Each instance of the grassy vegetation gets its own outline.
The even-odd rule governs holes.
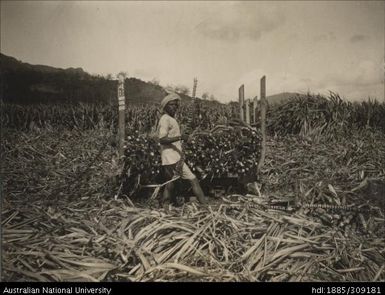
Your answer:
[[[288,100],[283,103],[273,107],[269,110],[268,119],[268,129],[272,134],[276,133],[282,135],[291,134],[310,135],[315,135],[322,134],[328,137],[339,136],[346,136],[354,131],[368,128],[385,132],[385,102],[380,103],[376,100],[371,100],[359,102],[352,102],[341,99],[338,94],[331,93],[329,97],[325,97],[317,95],[298,96]]]
[[[322,98],[311,97],[292,100],[270,111],[269,134],[266,161],[257,185],[246,194],[223,195],[209,206],[204,207],[192,201],[178,208],[160,209],[151,203],[146,205],[134,203],[125,196],[114,198],[120,184],[114,181],[121,168],[117,164],[116,150],[113,145],[115,120],[106,106],[55,107],[39,106],[35,111],[31,108],[3,104],[1,153],[2,157],[2,180],[3,280],[12,281],[262,281],[383,281],[385,257],[383,184],[385,180],[385,162],[384,105],[376,102],[348,103],[335,98]],[[156,111],[154,106],[139,106],[127,115],[129,129],[146,130],[156,118]],[[221,110],[207,109],[205,126],[215,125],[222,115],[230,118],[232,111],[223,106]],[[274,209],[272,201],[288,202],[292,210]],[[187,128],[194,119],[188,116],[183,123]],[[192,105],[185,105],[182,110],[187,114]]]

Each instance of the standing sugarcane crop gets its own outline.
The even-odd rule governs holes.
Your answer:
[[[162,115],[157,126],[157,130],[161,151],[161,158],[163,174],[169,180],[178,175],[182,178],[190,181],[194,193],[197,197],[200,203],[204,204],[207,202],[198,180],[184,161],[185,159],[182,149],[181,139],[186,140],[186,137],[181,136],[180,128],[178,123],[174,117],[179,108],[180,98],[178,94],[172,93],[163,98],[161,105],[161,111]],[[176,204],[176,196],[172,196],[172,191],[174,187],[174,182],[170,182],[165,185],[163,196],[161,202],[163,204],[171,199]]]

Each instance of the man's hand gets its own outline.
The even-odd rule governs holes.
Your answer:
[[[181,140],[185,141],[183,142],[188,142],[190,138],[189,137],[187,134],[183,134],[181,137]]]

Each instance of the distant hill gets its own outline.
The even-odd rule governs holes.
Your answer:
[[[55,103],[62,102],[66,103],[87,102],[116,103],[117,81],[107,79],[103,77],[90,75],[81,68],[70,68],[64,69],[43,65],[33,65],[20,61],[13,57],[2,54],[0,56],[1,99],[6,102],[21,103],[25,104],[36,103]],[[167,93],[161,86],[135,78],[125,78],[125,94],[128,103],[143,103],[150,104],[159,103]],[[277,104],[300,94],[284,92],[279,94],[273,95],[267,97],[269,104]],[[193,98],[187,95],[180,94],[182,100],[189,101]],[[220,104],[219,102],[202,100],[203,104]]]
[[[0,54],[1,99],[6,102],[21,103],[25,104],[36,103],[55,103],[62,102],[66,103],[87,102],[116,103],[117,81],[107,79],[103,77],[90,75],[81,68],[72,68],[64,69],[41,65],[32,65],[18,60],[12,57]],[[125,93],[128,103],[159,103],[167,93],[161,86],[157,85],[134,78],[125,78]],[[181,94],[182,100],[190,100],[191,97]]]
[[[87,73],[82,68],[73,68],[63,69],[42,65],[33,65],[22,62],[12,57],[1,54],[0,59],[1,95],[2,100],[6,102],[23,103],[36,103],[67,102],[71,103],[80,101],[84,102],[108,100],[113,94],[113,82],[99,77],[95,77]]]
[[[36,72],[56,74],[56,73],[65,72],[71,74],[75,74],[79,76],[86,77],[90,75],[85,72],[82,68],[72,68],[64,69],[43,65],[32,65],[28,63],[25,63],[14,58],[0,53],[0,63],[1,67],[0,69],[0,73],[6,73],[20,71],[36,71]]]

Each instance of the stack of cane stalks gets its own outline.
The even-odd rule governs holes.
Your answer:
[[[252,129],[239,129],[227,128],[213,132],[198,132],[192,135],[190,140],[184,144],[185,161],[191,168],[193,172],[203,174],[207,177],[211,178],[218,177],[225,177],[233,175],[240,176],[256,173],[256,164],[259,158],[260,152],[260,133]],[[146,184],[160,182],[159,174],[161,165],[160,152],[159,154],[160,146],[156,138],[145,135],[141,135],[137,132],[133,132],[127,138],[125,149],[125,165],[123,173],[124,178],[136,177],[140,175],[141,183]]]

